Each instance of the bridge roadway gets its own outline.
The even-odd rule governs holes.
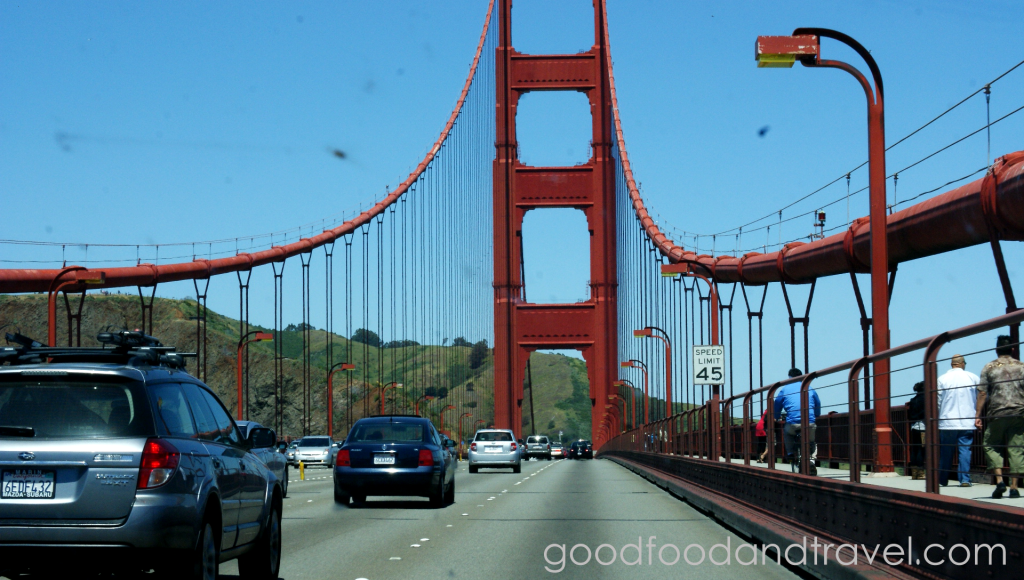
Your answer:
[[[498,578],[502,579],[573,578],[601,579],[660,578],[797,578],[795,573],[769,560],[765,566],[714,566],[707,561],[693,568],[681,560],[671,568],[658,562],[658,548],[669,542],[681,548],[696,543],[707,549],[730,538],[733,551],[743,539],[680,500],[616,464],[606,460],[525,461],[521,475],[505,470],[486,470],[470,475],[464,462],[458,466],[455,504],[434,510],[419,498],[369,498],[365,505],[345,508],[333,503],[331,471],[319,468],[306,470],[307,481],[299,481],[294,469],[283,517],[283,557],[280,577],[287,580],[338,579]],[[564,571],[554,574],[545,570],[544,549],[550,544],[588,544],[592,549],[607,542],[618,550],[627,543],[636,544],[640,536],[645,544],[642,565],[628,566],[619,561],[606,567],[593,562],[578,567],[567,560]],[[221,574],[230,578],[238,573],[235,562],[222,565]],[[646,546],[649,536],[656,537],[650,566]],[[599,555],[604,562],[612,557],[606,547]],[[675,557],[670,547],[663,554],[668,562]],[[626,550],[627,561],[636,558],[635,550]],[[585,560],[584,550],[576,550],[577,561]],[[552,560],[561,559],[558,551],[548,551]],[[700,553],[693,548],[689,559],[696,561]],[[719,548],[715,558],[721,560],[725,553]]]

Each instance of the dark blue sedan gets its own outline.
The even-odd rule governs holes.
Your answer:
[[[455,443],[439,433],[429,419],[416,416],[393,415],[364,418],[355,423],[337,454],[334,470],[334,486],[335,502],[347,506],[350,499],[357,503],[364,502],[367,496],[415,496],[428,497],[432,505],[440,507],[454,502],[455,484],[455,466],[451,451]]]

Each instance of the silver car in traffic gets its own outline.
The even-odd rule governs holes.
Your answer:
[[[484,429],[477,431],[469,448],[468,456],[470,473],[476,473],[479,468],[512,468],[514,473],[521,473],[521,453],[513,432],[507,429]]]
[[[332,452],[338,451],[333,448],[333,442],[330,436],[322,435],[317,436],[306,436],[299,440],[296,448],[293,462],[296,464],[301,463],[308,467],[314,465],[331,466],[333,462],[333,456]]]
[[[214,580],[220,563],[237,557],[240,577],[261,580],[277,579],[281,552],[282,483],[252,451],[272,448],[277,438],[273,431],[262,427],[251,428],[244,439],[221,401],[207,386],[184,372],[182,359],[151,337],[127,331],[99,335],[107,349],[38,347],[0,349],[0,576],[14,577],[24,572],[79,578],[91,572],[158,570],[175,579]]]

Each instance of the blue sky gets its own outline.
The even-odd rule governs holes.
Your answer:
[[[250,236],[333,219],[363,207],[406,176],[437,136],[461,88],[482,24],[487,2],[451,0],[432,4],[413,2],[65,2],[0,4],[0,239],[79,243],[164,244]],[[814,2],[730,3],[608,0],[611,43],[626,143],[644,194],[664,227],[712,235],[773,212],[860,164],[866,157],[865,103],[855,81],[837,70],[757,70],[752,56],[757,34],[787,34],[799,26],[830,27],[850,34],[872,51],[885,77],[887,141],[892,143],[1024,59],[1020,37],[1024,16],[1014,2]],[[901,266],[892,303],[894,344],[999,314],[1004,307],[989,249],[982,246]],[[529,217],[525,226],[531,301],[583,298],[587,268],[578,258],[586,243],[582,216],[554,212]],[[535,164],[573,163],[585,159],[589,134],[581,94],[528,95],[518,121],[524,159]],[[513,43],[523,52],[575,52],[593,42],[590,1],[515,1]],[[847,359],[859,353],[859,324],[848,278],[821,281],[811,313],[812,367]],[[984,133],[901,175],[895,195],[901,200],[986,166]],[[979,95],[888,154],[888,170],[897,170],[985,124],[985,102]],[[767,299],[769,374],[783,372],[788,364],[788,331],[781,294],[774,286]],[[1024,105],[1024,66],[992,86],[992,119]],[[991,128],[992,155],[1024,149],[1024,112]],[[25,260],[61,261],[60,249],[0,244],[1,267],[31,267]],[[752,231],[766,221],[749,227],[741,241],[731,233],[714,239],[719,252],[779,242],[779,229]],[[210,307],[232,315],[238,303],[235,282],[211,282]],[[784,213],[784,219],[845,195],[843,182]],[[253,289],[254,320],[270,323],[269,273],[265,291]],[[135,249],[88,249],[88,260],[135,260]],[[1020,244],[1005,244],[1014,283],[1022,288]],[[808,218],[782,226],[783,242],[811,233]],[[822,55],[860,64],[853,52],[826,40]],[[846,204],[828,207],[828,228],[846,224]],[[190,296],[191,283],[161,286],[161,296]],[[189,246],[161,248],[161,260],[193,254]],[[851,199],[852,217],[866,213],[866,195]],[[85,248],[68,246],[68,263],[86,260]],[[854,191],[867,183],[863,169],[851,178]],[[154,261],[155,249],[142,248],[141,260]],[[976,371],[988,354],[968,359]],[[741,307],[735,332],[745,335]],[[345,161],[329,154],[335,147],[347,153]],[[300,319],[297,302],[285,318]]]

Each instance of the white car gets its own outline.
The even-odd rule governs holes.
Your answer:
[[[483,429],[477,431],[470,445],[468,454],[469,466],[469,473],[476,473],[479,468],[512,468],[514,473],[521,473],[521,453],[513,432],[507,429]]]

